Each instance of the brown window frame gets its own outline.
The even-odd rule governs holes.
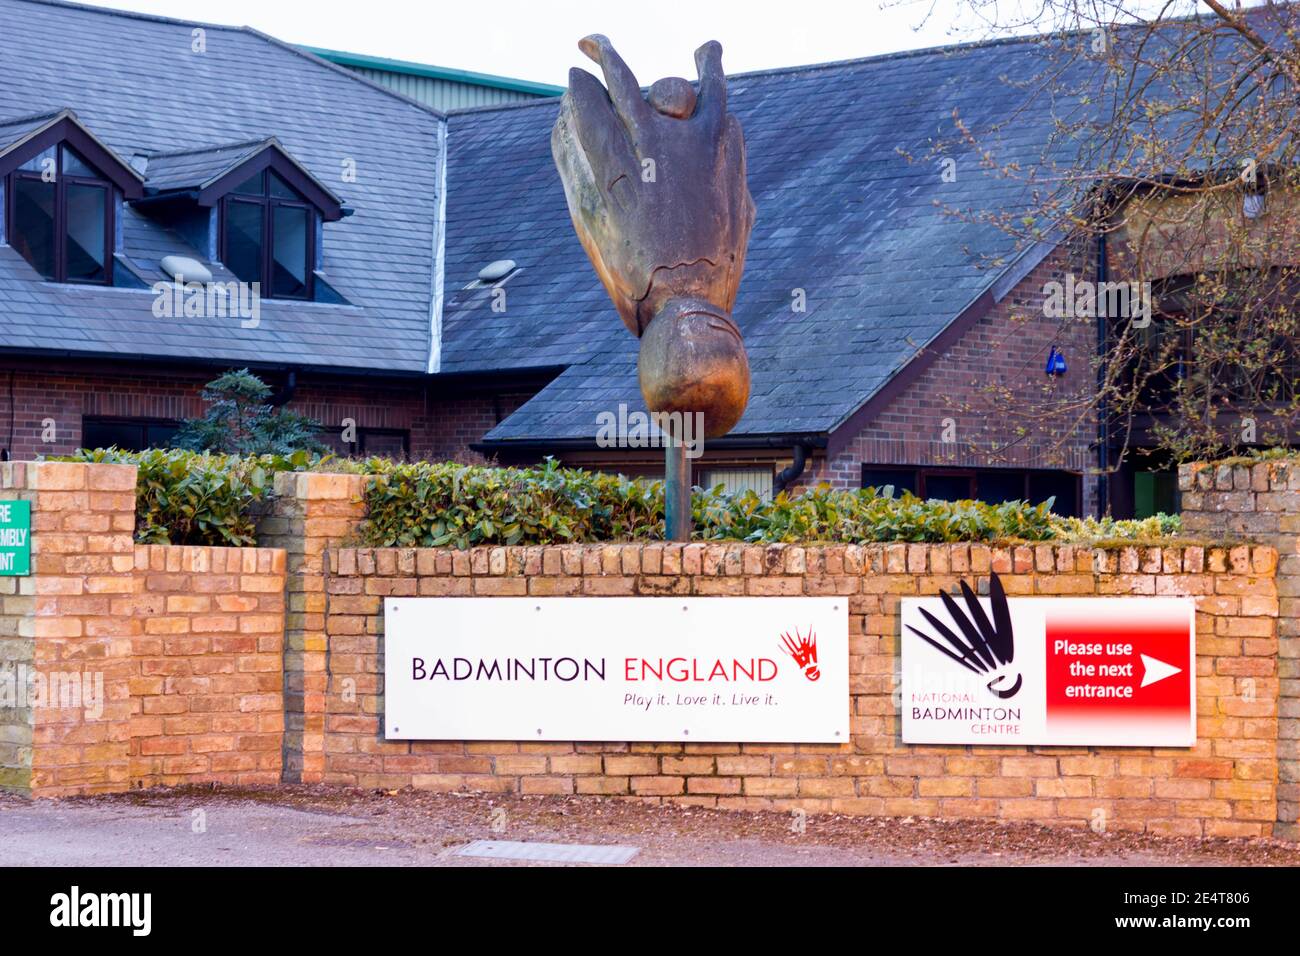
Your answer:
[[[245,193],[233,191],[219,199],[219,257],[221,262],[228,265],[228,237],[227,220],[230,203],[241,203],[260,206],[262,210],[262,243],[260,269],[260,279],[243,281],[259,281],[260,298],[288,301],[313,301],[315,296],[316,235],[319,211],[313,203],[303,198],[293,200],[272,195],[270,186],[273,167],[267,166],[255,174],[261,177],[262,189],[261,194]],[[277,294],[274,289],[274,222],[275,208],[303,209],[307,212],[305,290],[302,295]],[[285,177],[281,176],[290,187],[301,194]]]
[[[67,284],[97,286],[113,286],[116,227],[116,192],[114,183],[101,173],[96,177],[65,175],[63,170],[65,150],[71,148],[65,141],[55,144],[56,165],[54,185],[54,226],[53,275],[43,276],[48,281]],[[67,188],[69,184],[95,187],[103,190],[105,198],[104,275],[102,279],[69,278],[67,272]],[[44,182],[43,173],[16,168],[5,177],[5,242],[16,250],[16,201],[15,184],[21,180]],[[83,156],[83,160],[87,166],[91,162]]]

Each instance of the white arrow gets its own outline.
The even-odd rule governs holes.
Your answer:
[[[1181,672],[1182,669],[1147,655],[1140,654],[1144,669],[1143,679],[1140,686],[1144,687]]]

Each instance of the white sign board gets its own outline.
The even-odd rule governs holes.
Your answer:
[[[1007,598],[996,584],[987,598],[976,598],[971,591],[953,598],[904,599],[902,603],[902,739],[907,744],[1006,744],[1192,747],[1195,743],[1195,607],[1193,598],[1161,597]]]
[[[849,739],[848,610],[845,597],[603,598],[483,598],[387,598],[385,604],[385,733],[387,739],[458,740],[778,742],[845,742]]]

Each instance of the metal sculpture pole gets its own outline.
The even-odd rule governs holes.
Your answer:
[[[601,67],[608,90],[591,73],[573,68],[550,141],[575,230],[624,323],[641,341],[637,368],[643,398],[669,440],[665,458],[666,538],[688,541],[691,529],[690,486],[683,420],[702,420],[703,430],[694,440],[725,435],[741,418],[749,396],[750,372],[740,330],[731,318],[755,211],[746,183],[743,133],[736,118],[726,111],[726,87],[718,42],[708,42],[695,51],[699,91],[683,78],[659,79],[644,96],[634,75],[604,36],[592,35],[579,42],[579,49]]]
[[[667,444],[665,448],[665,539],[672,541],[690,541],[692,526],[691,491],[689,460],[686,455],[684,436],[670,424]]]

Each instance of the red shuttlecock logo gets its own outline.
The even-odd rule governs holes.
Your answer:
[[[803,672],[805,677],[812,682],[819,679],[820,673],[817,663],[816,634],[811,628],[807,637],[801,636],[798,630],[793,638],[787,633],[782,635],[783,650],[790,655]]]

